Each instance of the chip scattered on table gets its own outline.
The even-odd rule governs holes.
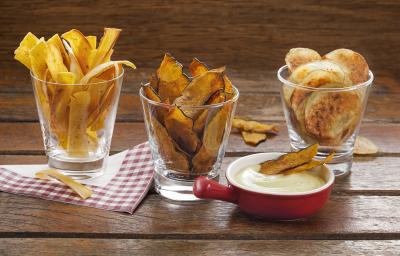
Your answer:
[[[247,120],[243,118],[235,117],[232,122],[232,127],[239,130],[243,139],[245,143],[252,146],[256,146],[267,139],[267,135],[271,134],[275,136],[278,132],[278,129],[275,124],[266,124],[251,120]]]
[[[376,154],[378,151],[379,150],[377,146],[370,140],[365,137],[361,136],[357,136],[355,141],[354,150],[354,154],[363,155]]]

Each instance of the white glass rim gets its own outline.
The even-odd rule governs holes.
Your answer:
[[[239,91],[236,87],[232,85],[233,90],[234,88],[235,95],[233,98],[223,102],[219,103],[204,105],[185,106],[183,105],[178,107],[181,109],[204,109],[215,108],[223,106],[227,104],[236,102],[239,97]],[[147,101],[153,105],[154,105],[167,108],[172,108],[176,106],[174,104],[170,104],[159,102],[154,101],[146,97],[143,90],[143,86],[150,86],[150,83],[146,83],[140,88],[139,93],[141,98]]]
[[[122,68],[122,71],[118,76],[111,79],[100,82],[90,83],[84,84],[80,83],[74,84],[70,84],[54,82],[46,81],[35,76],[31,70],[30,72],[31,78],[45,84],[51,85],[66,86],[84,86],[91,85],[104,84],[112,82],[120,79],[124,74],[124,68]]]
[[[288,69],[288,68],[287,64],[278,69],[277,76],[280,82],[284,84],[281,86],[286,85],[295,88],[300,88],[312,91],[324,91],[331,92],[346,91],[350,91],[355,90],[372,85],[373,79],[374,81],[374,76],[371,70],[368,71],[368,80],[362,83],[346,87],[334,88],[311,87],[299,84],[294,83],[288,80],[282,76],[282,73]]]

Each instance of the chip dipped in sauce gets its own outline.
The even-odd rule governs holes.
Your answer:
[[[287,175],[283,174],[270,175],[266,175],[260,172],[261,167],[258,163],[257,165],[248,166],[237,172],[234,177],[235,181],[241,185],[248,188],[264,193],[276,193],[283,194],[304,192],[313,190],[323,186],[326,182],[318,173],[315,169]]]

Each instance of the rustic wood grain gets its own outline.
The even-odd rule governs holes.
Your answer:
[[[255,69],[250,72],[245,70],[231,70],[229,66],[226,67],[226,72],[233,83],[240,91],[242,93],[253,92],[258,93],[263,92],[280,92],[281,84],[276,76],[277,70],[271,70]],[[33,94],[30,75],[28,70],[20,70],[19,65],[16,61],[1,70],[6,74],[0,80],[0,93],[29,93]],[[137,94],[141,84],[148,82],[149,75],[154,73],[161,60],[156,60],[154,68],[139,68],[134,71],[130,70],[126,70],[123,82],[122,91],[124,93],[132,93]],[[383,74],[375,77],[371,91],[374,94],[381,93],[399,94],[400,90],[399,79],[395,79],[392,75]]]
[[[31,256],[41,255],[45,252],[50,255],[80,255],[87,256],[96,254],[97,255],[160,255],[161,250],[163,255],[186,255],[190,256],[199,255],[205,256],[214,255],[265,255],[265,254],[278,256],[295,254],[300,256],[319,255],[381,255],[384,251],[384,255],[397,255],[400,249],[400,241],[394,240],[384,240],[386,241],[372,240],[348,241],[342,240],[332,241],[278,240],[236,241],[230,240],[226,241],[222,240],[148,240],[142,239],[138,240],[124,239],[54,239],[2,239],[0,245],[0,254],[5,255],[20,255]]]
[[[278,121],[284,121],[283,110],[279,93],[241,93],[238,101],[237,114],[243,116],[247,116],[257,120]],[[7,121],[11,122],[16,121],[38,121],[38,116],[35,101],[32,94],[28,93],[21,94],[11,93],[0,94],[1,109],[0,107],[0,121]],[[372,94],[369,98],[366,112],[364,118],[364,122],[391,122],[400,123],[400,94]],[[143,121],[142,107],[138,93],[121,94],[117,116],[117,121]]]
[[[0,134],[3,134],[0,138],[0,153],[7,154],[43,154],[43,148],[42,135],[40,131],[40,127],[38,123],[0,123]],[[380,151],[378,155],[395,154],[400,153],[400,141],[392,138],[400,137],[400,124],[385,124],[363,123],[361,130],[361,134],[367,137],[377,144]],[[256,147],[249,146],[245,144],[239,134],[233,131],[230,136],[227,151],[228,155],[244,154],[254,152],[288,151],[290,149],[286,126],[282,123],[278,124],[279,132],[277,136],[273,136],[265,142]],[[113,136],[111,148],[112,152],[118,152],[134,146],[147,140],[147,135],[143,123],[116,123]],[[381,136],[383,134],[388,136]]]
[[[3,193],[0,193],[0,216],[0,237],[21,237],[66,238],[70,237],[91,238],[106,238],[165,239],[169,238],[182,239],[329,239],[400,239],[400,217],[396,213],[400,211],[400,196],[349,196],[333,195],[330,200],[318,214],[308,220],[285,222],[264,222],[242,213],[235,205],[225,202],[215,201],[186,204],[174,204],[154,194],[149,195],[133,215],[112,212],[86,207],[81,207],[54,202]]]
[[[334,193],[338,194],[377,195],[396,195],[400,196],[400,192],[398,188],[398,166],[400,166],[400,159],[397,157],[355,157],[352,169],[352,174],[348,178],[337,180],[334,187]],[[0,165],[19,164],[43,164],[47,162],[46,156],[28,155],[0,155]],[[239,157],[225,157],[223,161],[220,182],[226,184],[224,173],[230,163],[237,159]]]
[[[279,1],[185,1],[181,0],[170,2],[159,0],[127,2],[106,0],[96,1],[74,1],[50,2],[45,0],[2,1],[0,6],[2,13],[0,17],[0,33],[2,37],[2,46],[0,52],[1,66],[8,66],[12,59],[12,53],[21,38],[29,31],[47,38],[55,33],[62,33],[72,28],[77,28],[87,34],[101,35],[103,26],[113,26],[122,28],[123,32],[116,48],[116,58],[126,58],[134,60],[140,68],[154,68],[165,51],[170,51],[186,64],[195,56],[216,66],[227,65],[233,69],[245,69],[276,70],[283,62],[283,55],[292,47],[302,46],[314,48],[322,53],[341,47],[346,47],[363,53],[368,60],[372,70],[389,72],[398,78],[397,61],[400,57],[398,45],[400,23],[398,16],[400,5],[395,0],[382,2],[377,0],[346,2],[336,0],[322,3],[318,1],[303,1],[295,2],[287,0]]]
[[[163,54],[169,51],[184,64],[189,63],[192,57],[197,57],[213,67],[227,65],[230,77],[241,92],[237,114],[280,123],[280,134],[255,148],[245,145],[237,134],[231,134],[227,156],[237,156],[254,152],[285,151],[289,149],[287,134],[278,92],[280,86],[275,77],[276,70],[283,64],[284,55],[290,48],[300,46],[313,48],[323,53],[342,47],[353,49],[365,55],[376,77],[361,132],[381,148],[376,157],[356,157],[351,177],[337,182],[331,200],[319,214],[308,220],[293,222],[263,222],[243,214],[233,205],[221,202],[186,204],[173,204],[154,194],[149,195],[134,215],[129,215],[0,193],[0,238],[0,251],[0,255],[77,254],[90,255],[133,254],[159,255],[161,247],[164,255],[209,255],[210,250],[218,254],[236,254],[256,255],[261,253],[311,255],[398,254],[400,234],[400,200],[397,175],[400,149],[400,75],[398,71],[400,28],[400,3],[396,1],[314,1],[264,0],[246,1],[164,1],[160,0],[138,1],[115,1],[107,0],[91,1],[69,0],[63,1],[29,0],[13,1],[0,1],[0,135],[0,163],[44,163],[42,141],[29,76],[26,69],[13,59],[13,51],[23,36],[29,31],[47,37],[74,28],[99,36],[104,26],[115,26],[123,29],[114,57],[133,60],[139,69],[126,75],[118,116],[113,142],[112,151],[117,152],[147,140],[143,123],[130,123],[142,120],[142,110],[137,94],[140,83],[158,66]],[[235,157],[227,157],[224,161],[224,169]],[[377,239],[397,239],[381,241]]]
[[[375,195],[400,195],[398,177],[398,166],[400,166],[400,159],[397,157],[364,157],[355,157],[351,171],[351,175],[343,179],[336,179],[333,193],[340,194]],[[224,173],[230,163],[239,158],[237,157],[227,157],[223,159],[222,171]],[[221,174],[220,181],[221,183],[226,184],[227,182],[225,176]],[[0,158],[0,164],[3,162],[2,158]]]

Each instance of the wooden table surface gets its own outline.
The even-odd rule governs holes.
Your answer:
[[[307,220],[292,222],[263,222],[243,214],[232,204],[217,201],[191,204],[172,204],[154,193],[150,193],[133,215],[105,211],[14,195],[0,192],[0,255],[78,255],[143,254],[158,255],[277,254],[318,255],[325,254],[352,255],[365,254],[398,255],[400,251],[400,74],[399,70],[400,50],[400,2],[396,1],[294,1],[287,0],[273,1],[169,1],[38,1],[0,1],[0,164],[19,164],[42,163],[46,162],[28,71],[13,59],[13,51],[23,36],[29,31],[46,38],[55,33],[62,33],[75,27],[86,33],[101,34],[104,26],[122,27],[123,32],[116,48],[116,58],[132,59],[138,66],[136,73],[129,71],[124,83],[112,145],[112,153],[117,152],[147,140],[137,92],[139,85],[158,65],[165,51],[169,51],[186,65],[195,56],[214,67],[226,65],[230,76],[241,92],[237,113],[259,120],[276,122],[281,126],[279,135],[256,147],[245,146],[238,134],[231,134],[223,168],[239,156],[252,153],[289,150],[287,133],[278,92],[279,84],[275,76],[277,68],[282,65],[285,53],[292,47],[300,46],[313,48],[323,53],[337,48],[346,47],[360,52],[366,57],[376,78],[360,133],[372,140],[381,148],[376,156],[356,157],[351,176],[337,182],[330,200],[319,214]]]

